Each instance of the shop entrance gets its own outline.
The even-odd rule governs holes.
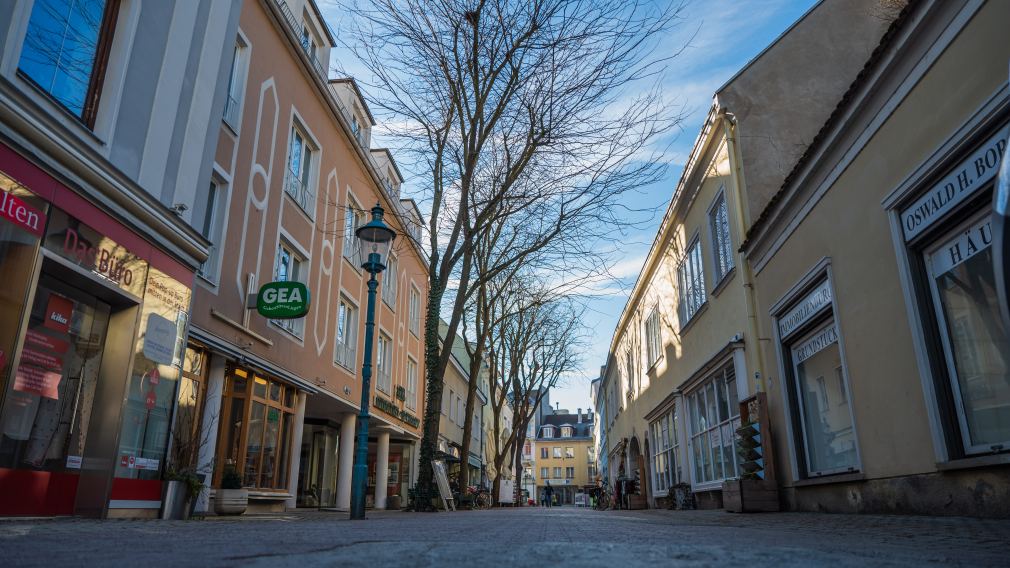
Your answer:
[[[110,304],[44,273],[37,286],[17,369],[9,383],[0,416],[0,487],[4,496],[0,501],[0,515],[69,515],[74,513],[79,481],[100,373],[110,314]]]
[[[303,429],[302,445],[300,460],[300,477],[298,485],[297,507],[307,507],[331,508],[336,506],[337,458],[339,436],[337,429],[328,425],[315,423],[307,419]]]

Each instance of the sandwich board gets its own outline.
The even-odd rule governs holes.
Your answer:
[[[434,460],[432,463],[439,491],[445,510],[456,510],[454,498],[449,485],[444,462],[440,460]]]

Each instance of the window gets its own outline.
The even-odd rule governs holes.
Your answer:
[[[222,473],[227,467],[233,467],[242,475],[244,487],[253,488],[287,490],[288,486],[289,441],[292,428],[302,426],[293,424],[297,395],[296,389],[279,381],[252,373],[244,369],[234,368],[228,372],[222,408],[223,413],[219,437],[215,485],[219,485]]]
[[[284,184],[286,191],[310,218],[314,216],[315,197],[311,179],[311,170],[314,157],[314,151],[307,140],[306,136],[298,128],[292,127],[291,138]]]
[[[561,451],[561,447],[553,447],[552,449],[552,453],[554,458],[561,458],[562,456]]]
[[[549,451],[547,447],[541,447],[540,457],[543,459],[546,459],[550,456],[548,455]]]
[[[572,437],[573,433],[573,428],[569,426],[565,426],[561,428],[561,437],[565,438]]]
[[[661,333],[658,308],[654,308],[645,323],[645,328],[647,355],[649,367],[655,364],[661,356]]]
[[[825,378],[833,378],[841,364],[836,325],[832,321],[792,344],[790,348],[795,386],[798,395],[799,412],[804,436],[807,472],[812,475],[819,475],[854,470],[857,464],[853,424],[848,406],[842,403],[844,392],[839,390],[835,380],[828,382]]]
[[[421,308],[420,301],[420,292],[412,286],[410,290],[409,305],[409,330],[416,335],[419,335],[420,321],[420,312]]]
[[[588,448],[587,446],[587,462],[591,463],[595,461],[595,450],[593,446],[589,446]]]
[[[700,240],[696,238],[692,244],[688,247],[687,252],[678,269],[679,299],[678,312],[681,329],[690,321],[706,301],[706,296],[702,261]]]
[[[233,57],[231,67],[229,74],[229,80],[227,94],[223,116],[223,120],[231,127],[233,131],[237,131],[240,120],[240,110],[243,88],[243,80],[242,73],[245,48],[240,41],[236,41],[233,52]]]
[[[553,428],[550,426],[546,426],[542,428],[541,433],[541,437],[544,438],[553,438]]]
[[[556,480],[561,478],[561,467],[554,467],[553,470],[553,476]]]
[[[734,370],[731,361],[714,374],[699,388],[690,394],[687,398],[691,416],[691,442],[694,471],[694,484],[702,484],[714,482],[738,476],[737,458],[735,448],[736,429],[740,427],[739,411]]]
[[[412,359],[408,358],[407,363],[407,372],[406,399],[405,403],[407,408],[411,410],[416,410],[417,404],[417,386],[418,370],[417,363]]]
[[[119,7],[119,0],[79,0],[72,2],[65,0],[36,0],[32,9],[18,66],[21,74],[47,93],[62,106],[79,118],[90,128],[94,125]]]
[[[300,41],[302,47],[311,58],[315,57],[316,51],[316,42],[312,33],[307,25],[303,26]]]
[[[456,400],[456,408],[457,424],[463,427],[463,422],[465,418],[464,414],[465,410],[463,405],[463,401],[461,397],[457,395]]]
[[[376,362],[377,388],[388,395],[392,392],[391,369],[392,364],[391,353],[391,340],[385,335],[380,333],[378,336],[377,347]]]
[[[587,467],[587,480],[592,481],[596,478],[597,474],[595,465],[591,465]]]
[[[357,308],[346,299],[341,297],[338,305],[337,324],[335,339],[334,361],[338,364],[353,372],[356,366],[357,326],[358,319]]]
[[[637,391],[636,388],[636,378],[633,353],[631,347],[629,347],[625,354],[627,378],[627,386],[628,390],[627,395],[630,396]]]
[[[275,281],[290,281],[305,282],[306,274],[305,262],[284,243],[279,246],[275,270]],[[304,325],[304,318],[296,318],[294,319],[272,320],[278,326],[299,337],[303,335]]]
[[[207,240],[211,242],[207,260],[199,267],[199,275],[212,283],[217,283],[222,242],[222,235],[226,206],[228,202],[226,190],[215,179],[209,183],[207,194],[202,198],[197,198],[193,215],[193,224]]]
[[[1010,336],[1007,329],[1000,324],[993,260],[991,216],[987,213],[970,221],[953,232],[941,237],[940,245],[926,252],[927,268],[933,304],[939,326],[942,345],[964,451],[969,454],[990,452],[1010,448],[1010,356]]]
[[[351,121],[351,125],[352,133],[359,144],[364,145],[364,140],[363,131],[360,125],[360,123],[356,114],[352,114]]]
[[[358,244],[358,240],[356,234],[356,230],[365,223],[365,217],[364,213],[358,205],[349,196],[347,207],[345,211],[345,223],[343,253],[344,257],[351,261],[352,265],[358,266],[355,261]]]
[[[565,450],[565,458],[574,458],[574,448],[572,447],[566,447]]]
[[[575,473],[575,468],[573,467],[566,467],[565,470],[565,478],[568,479],[573,479],[575,476],[574,471]]]
[[[650,424],[651,446],[653,450],[652,460],[653,486],[655,494],[661,496],[667,493],[672,486],[680,482],[682,476],[678,461],[679,451],[679,439],[677,433],[677,424],[678,420],[676,408],[672,409]]]
[[[391,308],[395,308],[395,304],[397,295],[397,281],[398,277],[397,270],[397,258],[389,255],[386,269],[382,274],[382,300]]]
[[[443,390],[442,395],[442,402],[441,411],[443,415],[447,415],[451,411],[450,402],[452,399],[452,394],[451,390]]]
[[[724,191],[721,191],[709,212],[709,219],[714,251],[715,269],[715,282],[719,283],[734,268],[733,249],[730,234],[727,203]]]
[[[540,473],[541,479],[549,479],[549,472],[548,474],[549,468],[547,467],[541,467],[540,469]]]

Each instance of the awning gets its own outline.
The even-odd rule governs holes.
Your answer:
[[[227,341],[209,332],[192,325],[189,333],[190,337],[204,344],[211,349],[235,360],[239,365],[251,368],[291,383],[300,389],[312,394],[320,392],[318,387],[262,358],[239,348]]]
[[[470,455],[468,461],[470,465],[479,468],[483,466],[482,462],[478,456],[476,456]]]

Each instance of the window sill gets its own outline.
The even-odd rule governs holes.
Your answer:
[[[382,301],[384,305],[388,307],[389,309],[395,313],[395,305],[396,299],[392,297],[391,301],[387,301],[384,294],[382,300]]]
[[[793,482],[793,487],[803,487],[862,481],[866,480],[866,475],[861,472],[836,474],[798,480]]]
[[[270,320],[270,322],[275,328],[279,330],[290,339],[300,344],[304,344],[304,340],[303,335],[299,335],[295,332],[287,328],[275,320]],[[302,333],[304,334],[304,330]]]
[[[288,198],[298,211],[310,224],[314,225],[315,223],[313,214],[310,214],[297,200],[288,190],[283,191],[284,195]],[[312,201],[316,199],[316,196],[314,193],[311,197]]]
[[[736,271],[735,265],[725,274],[723,276],[716,285],[711,292],[711,296],[718,297],[721,293],[728,285],[730,281],[732,281],[735,275]]]
[[[700,318],[707,310],[710,303],[706,300],[691,317],[687,322],[682,325],[678,333],[678,335],[682,336],[689,331]]]
[[[660,362],[665,358],[665,355],[661,354],[656,358],[656,360],[649,364],[648,368],[646,370],[646,374],[653,372],[657,367]]]
[[[951,460],[944,462],[937,462],[936,466],[939,471],[946,471],[985,467],[999,465],[1010,464],[1010,453],[1001,453],[1003,454],[982,455]]]
[[[352,375],[352,376],[356,376],[355,370],[348,366],[338,361],[334,361],[333,364],[337,367],[346,371]]]

